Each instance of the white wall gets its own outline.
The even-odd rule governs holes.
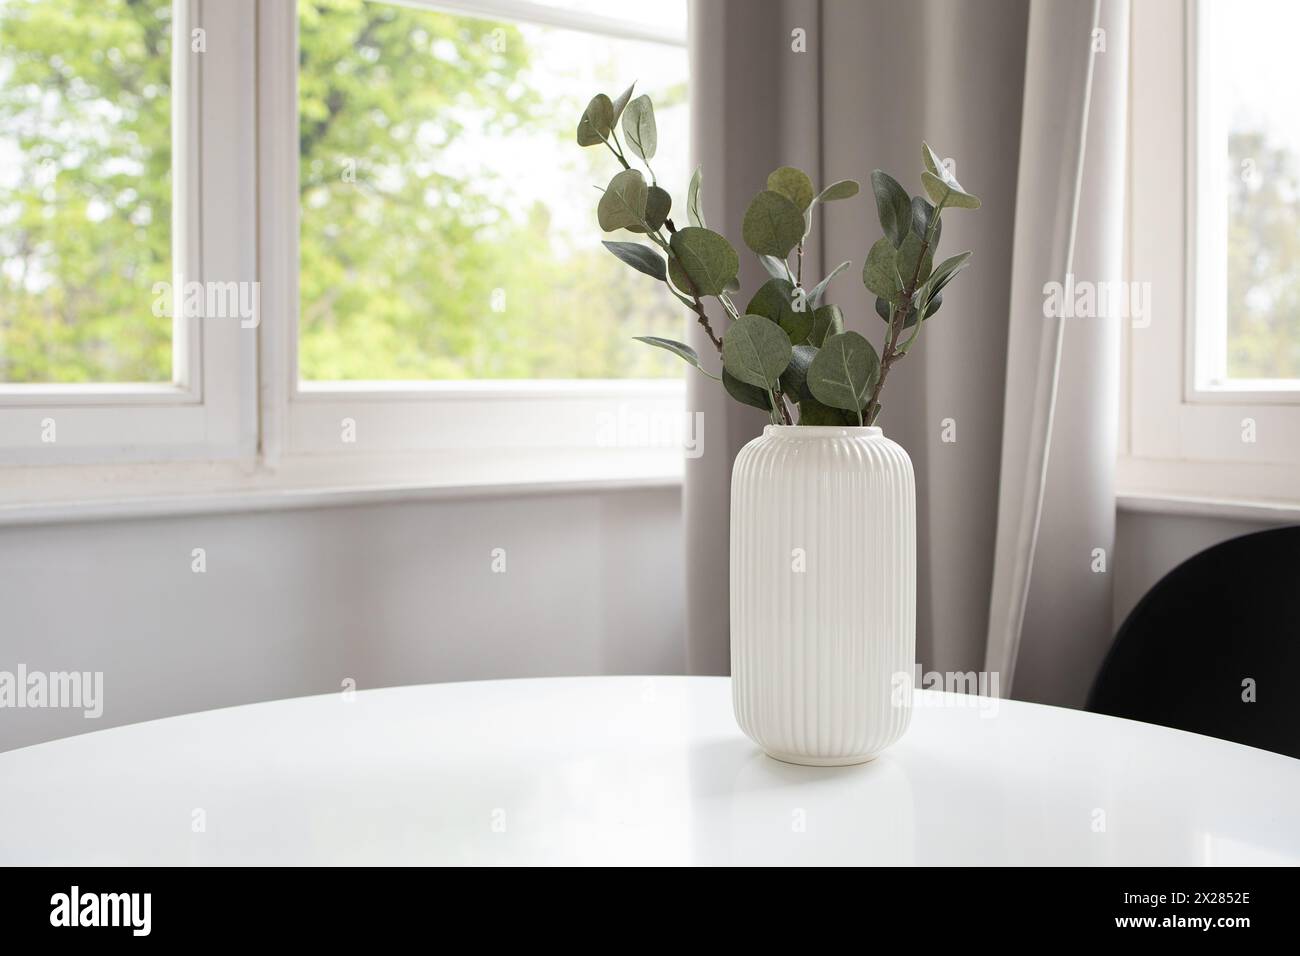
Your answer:
[[[335,691],[351,676],[359,688],[438,681],[568,674],[681,673],[684,666],[680,491],[646,490],[429,501],[305,510],[0,528],[0,669],[104,671],[105,711],[97,721],[66,710],[0,709],[0,750],[142,720],[263,700]],[[191,572],[191,551],[206,549],[207,572]],[[492,549],[506,549],[506,573],[492,573]]]
[[[291,511],[0,528],[0,669],[104,671],[106,704],[103,717],[91,721],[72,711],[0,709],[0,750],[126,723],[256,701],[337,691],[346,677],[362,688],[422,682],[565,674],[682,673],[684,666],[681,495],[674,489],[415,502]],[[1150,586],[1180,562],[1210,545],[1269,525],[1234,520],[1120,512],[1114,564],[1116,628]],[[191,572],[191,550],[206,548],[207,573]],[[506,550],[506,574],[491,572],[491,552]]]

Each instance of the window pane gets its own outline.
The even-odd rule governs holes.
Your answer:
[[[154,283],[171,281],[171,9],[164,0],[151,3],[122,0],[0,0],[0,383],[167,382],[172,378],[172,321],[155,313]]]
[[[681,375],[681,362],[631,340],[632,335],[682,336],[686,318],[662,285],[625,267],[601,246],[602,237],[594,219],[598,191],[619,167],[607,148],[580,149],[573,140],[577,119],[594,91],[616,93],[633,80],[655,99],[660,136],[654,171],[682,209],[688,177],[687,56],[683,47],[622,40],[527,24],[506,24],[385,4],[300,0],[301,275],[300,374],[306,380],[479,379],[669,377]],[[604,3],[605,15],[618,16],[622,3]]]
[[[1226,316],[1218,334],[1226,336],[1226,376],[1231,379],[1300,379],[1300,111],[1294,97],[1300,89],[1300,60],[1294,52],[1294,37],[1300,28],[1300,5],[1292,0],[1236,0],[1232,4],[1213,2],[1201,4],[1203,44],[1209,55],[1206,95],[1214,115],[1206,117],[1228,159],[1221,181],[1226,183],[1226,242],[1220,253],[1226,257]],[[1212,215],[1207,220],[1224,229],[1224,218]]]

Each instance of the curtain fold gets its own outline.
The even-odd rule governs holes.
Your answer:
[[[1093,4],[1049,0],[1022,0],[694,0],[691,11],[693,138],[696,161],[704,165],[704,207],[710,226],[728,235],[741,253],[742,306],[765,276],[738,239],[743,211],[772,168],[787,163],[805,168],[820,185],[851,176],[865,186],[859,198],[824,209],[804,269],[818,278],[843,259],[854,265],[832,283],[828,298],[843,307],[848,325],[879,345],[885,331],[859,278],[863,257],[880,232],[868,183],[872,168],[884,168],[917,194],[922,139],[957,162],[957,177],[985,201],[982,210],[947,212],[940,256],[974,249],[973,264],[954,284],[942,310],[889,380],[879,423],[913,458],[918,482],[918,659],[924,670],[978,670],[1013,647],[1005,639],[991,647],[995,553],[1001,569],[1009,552],[997,545],[1013,510],[999,511],[999,474],[1007,455],[1007,428],[1022,432],[1020,409],[1004,423],[1003,402],[1020,402],[1023,389],[1008,382],[1034,378],[1038,352],[1014,341],[1032,314],[1041,315],[1041,288],[1033,301],[1024,296],[1032,273],[1021,247],[1057,243],[1055,220],[1020,209],[1025,180],[1022,126],[1035,141],[1067,121],[1051,116],[1046,133],[1034,127],[1054,88],[1087,89],[1074,63],[1086,64]],[[690,377],[688,408],[703,415],[703,455],[687,463],[685,490],[688,666],[692,674],[728,672],[728,524],[730,468],[737,450],[763,428],[764,415],[731,402],[712,380]],[[1082,391],[1116,373],[1103,343],[1087,342],[1089,358],[1077,369],[1069,362],[1061,386]],[[1081,55],[1044,72],[1031,28],[1063,47],[1073,43],[1074,20],[1084,24]],[[1086,456],[1098,502],[1108,493],[1109,467],[1093,461],[1104,435],[1095,415]],[[1030,180],[1035,189],[1070,191],[1059,162]],[[1021,675],[1028,687],[1052,675],[1027,666]],[[1086,538],[1109,548],[1105,528],[1088,526]],[[696,327],[691,341],[704,355],[712,347]],[[1095,242],[1109,249],[1110,231],[1098,228]],[[1124,39],[1117,36],[1107,48],[1119,60]],[[1045,570],[1034,577],[1035,590],[1053,580]],[[1064,627],[1044,637],[1065,640]],[[1041,529],[1056,511],[1045,508]]]
[[[1080,706],[1113,633],[1110,564],[1114,540],[1114,462],[1118,422],[1119,318],[1091,315],[1045,316],[1046,284],[1057,281],[1063,290],[1121,279],[1126,113],[1128,0],[1096,0],[1086,3],[1034,0],[1030,13],[1016,214],[997,542],[985,669],[1001,674],[1001,691],[1027,700]]]

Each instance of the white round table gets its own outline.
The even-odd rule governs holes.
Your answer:
[[[98,732],[0,754],[0,864],[1199,864],[1300,862],[1300,761],[1201,736],[1113,718],[1036,705],[918,691],[911,728],[899,743],[873,762],[857,767],[823,769],[786,765],[765,756],[735,727],[725,678],[627,677],[546,679],[415,686],[288,700],[189,715]]]

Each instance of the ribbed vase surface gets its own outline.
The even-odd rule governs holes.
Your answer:
[[[877,427],[770,426],[741,450],[733,466],[730,525],[730,604],[733,705],[740,728],[771,756],[787,762],[815,765],[855,764],[870,760],[902,735],[910,719],[915,648],[915,484],[910,457]]]

